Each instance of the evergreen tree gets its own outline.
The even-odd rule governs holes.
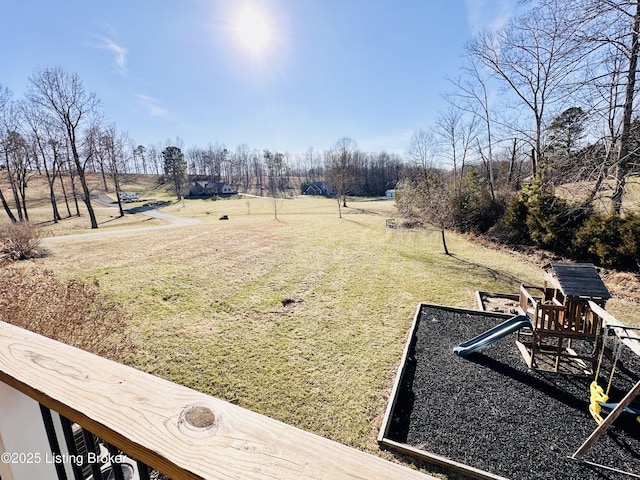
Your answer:
[[[174,185],[174,190],[179,201],[183,198],[182,193],[184,188],[184,184],[186,179],[187,165],[184,155],[180,148],[174,146],[170,146],[161,151],[164,159],[164,172]]]

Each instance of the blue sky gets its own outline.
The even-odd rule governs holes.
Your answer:
[[[2,7],[4,21],[0,34],[0,82],[20,98],[35,68],[56,66],[79,75],[87,89],[101,98],[103,114],[137,143],[146,145],[180,137],[186,147],[220,143],[231,149],[244,142],[251,148],[296,152],[329,148],[341,137],[352,137],[364,151],[402,152],[408,148],[410,136],[416,129],[429,128],[446,105],[441,95],[451,89],[445,77],[455,77],[462,62],[463,46],[481,27],[501,25],[511,14],[514,0],[68,0],[5,0]],[[238,18],[247,8],[260,18],[268,36],[262,49],[251,49],[243,41]]]

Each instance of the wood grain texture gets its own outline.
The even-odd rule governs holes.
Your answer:
[[[63,344],[0,321],[0,380],[88,429],[125,452],[174,479],[426,479],[432,477],[301,430],[221,400]],[[207,417],[207,428],[196,428],[186,421],[185,412],[195,406],[200,413],[208,408],[214,415]]]
[[[616,327],[612,329],[618,337],[621,337],[621,342],[624,344],[638,356],[640,356],[640,335],[638,335],[637,330],[632,328],[628,329],[625,325],[600,306],[592,301],[589,301],[589,309],[603,320],[603,327]]]

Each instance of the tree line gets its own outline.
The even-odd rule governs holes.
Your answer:
[[[500,29],[485,29],[467,44],[461,74],[450,79],[451,90],[445,94],[450,106],[431,129],[414,133],[407,156],[413,167],[407,170],[399,189],[398,204],[404,213],[440,227],[446,252],[445,228],[491,234],[496,238],[516,244],[531,244],[576,258],[589,259],[605,265],[636,269],[640,251],[640,222],[632,209],[625,211],[623,205],[628,178],[639,173],[640,121],[637,114],[637,77],[639,44],[640,2],[627,0],[585,0],[579,3],[568,0],[521,1],[519,13]]]
[[[114,187],[121,217],[124,213],[120,196],[120,178],[125,173],[152,174],[172,184],[179,200],[188,192],[189,180],[204,180],[229,183],[235,190],[278,197],[300,193],[315,181],[329,181],[335,183],[344,202],[347,195],[381,195],[398,182],[403,159],[397,154],[362,152],[353,140],[346,138],[339,140],[333,148],[319,153],[311,149],[302,154],[252,149],[244,143],[233,150],[216,143],[203,148],[194,146],[186,148],[180,138],[146,146],[137,144],[103,117],[97,96],[87,91],[78,75],[56,68],[37,69],[30,78],[24,98],[14,100],[8,88],[0,86],[0,167],[8,181],[9,189],[0,188],[0,201],[10,222],[29,221],[29,214],[26,190],[29,180],[40,174],[47,179],[53,222],[58,223],[63,217],[80,216],[79,199],[84,203],[92,228],[99,228],[93,207],[88,174],[97,174],[104,192]]]
[[[262,150],[252,149],[246,144],[240,145],[233,151],[220,144],[211,144],[204,148],[198,147],[190,147],[184,152],[185,166],[185,174],[192,178],[203,178],[218,182],[225,182],[233,186],[239,191],[268,195],[276,193],[280,195],[304,192],[308,186],[317,181],[329,181],[338,185],[338,176],[347,174],[341,182],[344,186],[345,193],[356,196],[372,196],[383,195],[386,190],[394,187],[399,179],[403,161],[401,155],[384,152],[366,153],[362,151],[354,140],[346,137],[337,141],[333,147],[324,151],[315,151],[311,148],[300,154],[294,154],[266,149]],[[338,156],[342,159],[344,172],[339,173],[335,160]]]

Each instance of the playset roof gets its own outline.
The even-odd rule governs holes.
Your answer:
[[[555,288],[558,288],[567,296],[608,299],[612,297],[602,280],[595,266],[590,263],[571,263],[551,262],[545,268],[545,279],[553,284]]]

